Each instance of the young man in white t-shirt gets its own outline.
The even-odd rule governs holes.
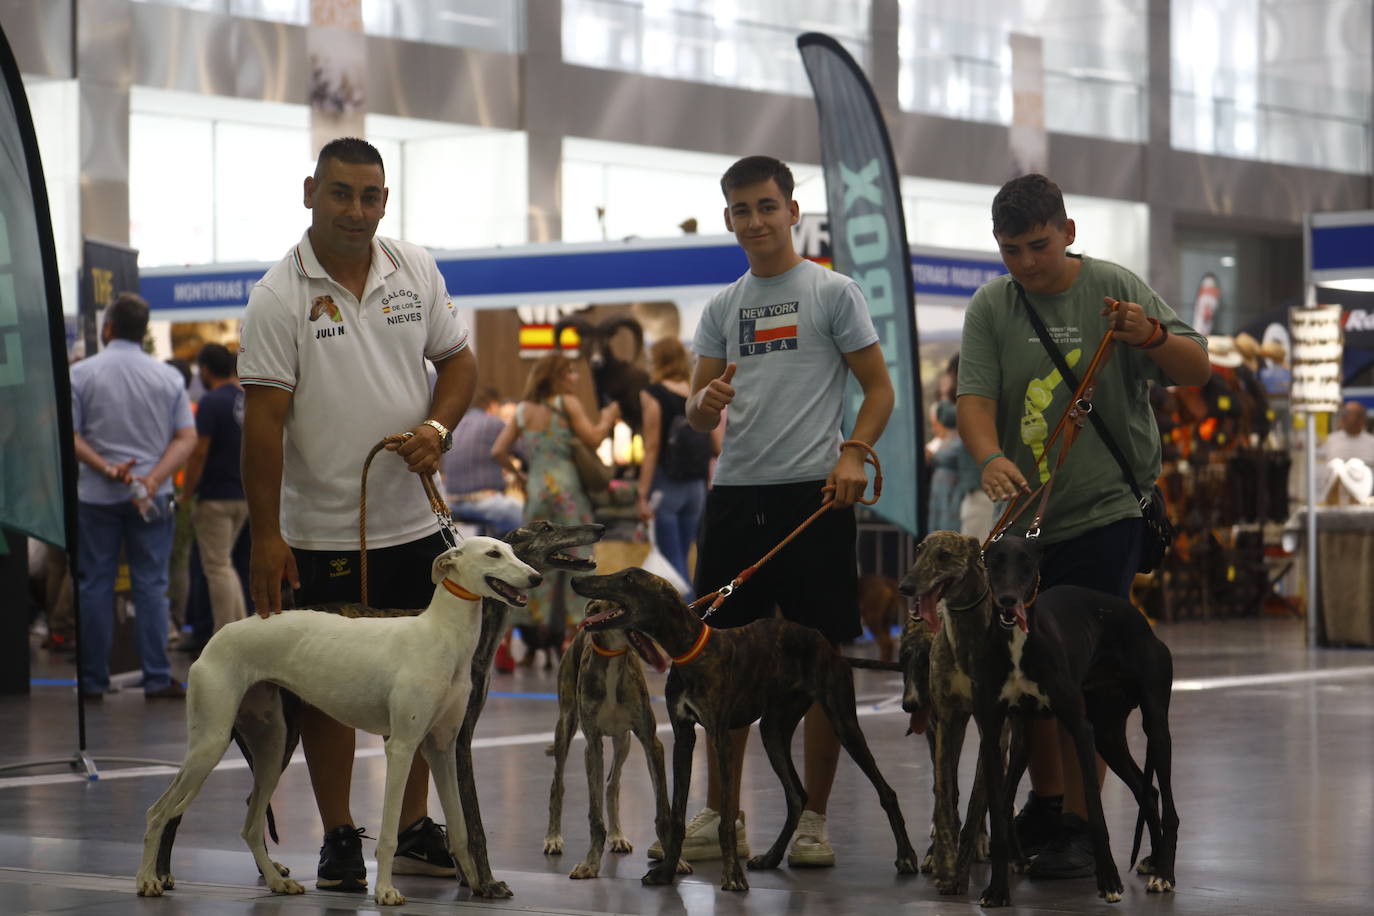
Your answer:
[[[245,397],[242,474],[252,531],[251,592],[256,612],[264,618],[281,611],[281,581],[292,585],[296,607],[358,600],[360,470],[369,450],[386,435],[409,431],[412,438],[373,460],[368,489],[369,602],[379,608],[422,608],[431,600],[431,562],[446,547],[415,474],[432,475],[452,440],[450,432],[469,405],[475,382],[475,364],[464,323],[458,318],[432,256],[415,245],[374,237],[387,200],[383,163],[375,148],[361,140],[346,138],[327,143],[304,187],[304,204],[313,216],[303,239],[251,291],[242,334],[239,367]],[[301,716],[301,738],[325,833],[316,886],[341,891],[365,891],[366,869],[348,803],[356,735],[352,730],[307,706]],[[428,771],[418,753],[403,800],[395,871],[408,874],[454,875],[442,827],[427,817]],[[433,361],[438,377],[431,394],[425,360]]]
[[[750,156],[733,164],[720,181],[727,203],[723,218],[747,256],[751,270],[708,303],[692,345],[698,356],[687,404],[687,420],[699,431],[715,429],[729,405],[725,437],[702,522],[695,586],[700,595],[720,587],[783,540],[833,492],[835,505],[737,590],[708,621],[713,627],[737,626],[772,615],[775,604],[787,619],[816,628],[834,642],[853,640],[861,631],[857,607],[856,526],[853,505],[867,487],[863,450],[840,447],[845,380],[852,371],[864,395],[850,438],[874,445],[883,431],[894,405],[894,393],[865,299],[855,281],[799,257],[790,230],[800,217],[789,168],[773,157]],[[840,749],[825,713],[813,705],[804,725],[804,785],[808,799],[787,859],[791,866],[827,866],[835,864],[824,818]],[[717,831],[722,789],[713,751],[708,751],[708,802],[689,827],[681,855],[688,859],[719,858]],[[731,732],[733,800],[737,803],[748,727]],[[741,829],[737,844],[747,846]]]

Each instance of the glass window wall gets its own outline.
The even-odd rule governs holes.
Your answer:
[[[1371,4],[1366,0],[1312,0],[1297,4],[1286,0],[1171,0],[1171,127],[1173,147],[1204,153],[1358,173],[1370,171],[1371,51]]]
[[[797,35],[807,31],[824,31],[839,40],[863,67],[868,60],[870,0],[563,0],[562,56],[570,63],[764,91],[806,95],[811,91],[795,42]]]
[[[1045,127],[1052,132],[1103,137],[1130,142],[1143,142],[1146,133],[1147,67],[1145,0],[961,0],[901,0],[899,36],[899,103],[906,110],[965,120],[1010,124],[1012,116],[1012,63],[1009,37],[1013,32],[1039,37],[1044,41]]]
[[[78,276],[81,259],[80,205],[79,188],[80,165],[77,145],[70,140],[78,134],[78,86],[75,80],[55,80],[39,77],[23,76],[24,85],[37,138],[46,186],[59,273],[64,313],[76,314],[78,302]]]

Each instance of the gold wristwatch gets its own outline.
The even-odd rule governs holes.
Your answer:
[[[451,449],[453,444],[453,436],[451,431],[441,423],[434,419],[426,419],[423,424],[430,426],[439,433],[441,442],[441,452],[445,453]]]

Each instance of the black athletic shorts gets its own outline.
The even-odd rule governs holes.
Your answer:
[[[833,643],[850,642],[862,633],[857,601],[856,518],[853,508],[828,511],[764,565],[707,620],[712,627],[733,627],[773,616],[776,604],[785,619],[818,629]],[[719,588],[770,551],[821,505],[823,480],[764,486],[714,486],[708,493],[701,528],[695,579],[696,593],[702,596]]]
[[[392,547],[370,548],[368,552],[369,606],[380,609],[424,609],[430,604],[435,586],[431,578],[433,561],[448,548],[443,536],[438,531],[424,538]],[[310,607],[330,603],[360,601],[359,551],[325,550],[321,551],[292,548],[302,586],[294,592],[294,607]]]
[[[1069,540],[1046,546],[1041,561],[1041,590],[1058,585],[1075,585],[1127,598],[1139,564],[1144,528],[1143,518],[1130,517],[1090,530]]]

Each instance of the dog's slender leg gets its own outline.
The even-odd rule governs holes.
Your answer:
[[[748,859],[747,865],[752,871],[778,868],[807,800],[806,792],[795,768],[790,752],[792,740],[797,726],[811,704],[809,697],[800,694],[797,700],[787,705],[771,710],[759,720],[760,737],[772,768],[782,784],[786,802],[786,818],[779,836],[765,853]]]
[[[623,732],[612,737],[613,759],[607,789],[606,805],[608,828],[608,844],[612,853],[625,854],[632,852],[633,846],[622,832],[619,814],[621,775],[630,750],[630,736],[628,732]]]
[[[397,843],[398,822],[405,785],[417,749],[414,740],[406,740],[394,730],[385,745],[386,767],[384,799],[376,849],[377,875],[374,902],[379,905],[398,905],[405,903],[405,897],[392,884],[392,866]],[[432,775],[438,778],[438,768],[431,765]],[[452,776],[456,782],[456,761]],[[450,826],[457,827],[461,822],[450,822]]]
[[[598,877],[600,864],[606,841],[606,827],[603,813],[605,801],[604,766],[604,752],[601,732],[590,727],[590,722],[585,722],[583,727],[586,743],[584,755],[588,788],[589,810],[590,845],[582,863],[574,867],[569,876],[575,880]]]
[[[1014,822],[1014,807],[1020,784],[1028,765],[1030,754],[1031,729],[1027,721],[1019,717],[1009,717],[1007,730],[1009,737],[1008,767],[1005,781],[1007,810],[1005,814],[1009,824]],[[1009,852],[1013,870],[1020,874],[1028,871],[1029,865],[1015,830],[1011,830],[1008,835]]]
[[[970,789],[968,805],[964,822],[960,832],[958,854],[955,861],[955,870],[956,880],[962,888],[967,888],[971,863],[979,854],[979,840],[986,842],[987,836],[984,828],[987,811],[987,790],[980,756],[976,764],[973,784]],[[1014,843],[1014,838],[1009,836],[1009,842]]]
[[[959,800],[958,766],[967,728],[968,715],[961,711],[948,715],[948,722],[942,720],[936,736],[936,761],[934,779],[935,809],[934,813],[935,833],[932,861],[933,880],[941,895],[962,894],[967,892],[966,874],[958,868],[963,846],[958,842],[959,824],[958,804]],[[977,790],[975,777],[975,786],[971,795]]]
[[[936,774],[939,768],[938,743],[939,722],[934,716],[930,716],[926,728],[926,741],[931,762],[932,814],[929,831],[931,841],[928,847],[920,869],[922,873],[933,873],[937,830],[935,817],[933,812],[940,802],[940,797],[936,788]]]
[[[640,715],[631,728],[642,745],[648,765],[655,805],[655,833],[660,846],[666,849],[667,837],[670,831],[671,817],[665,767],[665,757],[662,743],[656,735],[656,726],[646,693]],[[692,867],[684,860],[679,859],[677,874],[692,874]]]
[[[1124,888],[1111,855],[1105,818],[1097,785],[1096,750],[1092,727],[1081,713],[1076,703],[1081,701],[1077,685],[1071,690],[1051,691],[1051,706],[1056,710],[1060,722],[1064,724],[1074,741],[1083,782],[1085,803],[1093,837],[1099,895],[1110,903],[1120,902]]]
[[[1173,891],[1175,884],[1175,863],[1177,850],[1179,819],[1173,796],[1171,778],[1171,738],[1168,721],[1168,702],[1172,679],[1172,659],[1163,660],[1168,679],[1155,687],[1156,696],[1142,700],[1142,718],[1147,737],[1147,756],[1152,764],[1157,777],[1162,808],[1161,842],[1159,847],[1152,846],[1150,863],[1152,872],[1146,891],[1161,893]]]
[[[487,598],[483,603],[482,626],[472,662],[472,686],[466,713],[458,734],[456,754],[458,789],[463,809],[469,848],[476,871],[475,875],[459,873],[460,883],[468,883],[480,897],[511,897],[511,892],[504,882],[495,881],[491,871],[475,782],[475,773],[472,761],[472,741],[475,728],[488,696],[495,654],[509,622],[510,608],[503,603]]]
[[[571,741],[577,730],[579,697],[577,687],[581,653],[577,650],[586,637],[579,635],[573,646],[560,663],[558,696],[559,700],[559,718],[555,729],[554,752],[554,773],[550,788],[548,822],[544,844],[544,853],[549,856],[563,853],[564,843],[561,833],[561,823],[566,759]]]
[[[187,699],[187,752],[182,766],[166,791],[148,810],[143,855],[137,878],[138,895],[143,896],[161,896],[165,886],[157,872],[157,856],[168,822],[181,816],[199,792],[205,780],[224,754],[230,742],[234,715],[246,687],[233,682],[232,672],[222,672],[199,664],[192,669]]]
[[[1105,713],[1093,713],[1094,733],[1098,753],[1112,770],[1131,791],[1137,802],[1139,811],[1149,829],[1152,852],[1163,849],[1158,800],[1156,794],[1131,754],[1126,735],[1127,714],[1116,714],[1114,710],[1109,720]]]
[[[269,856],[264,839],[266,811],[282,771],[276,764],[281,757],[287,742],[287,730],[280,704],[273,695],[271,705],[263,711],[264,717],[254,720],[239,719],[245,727],[240,729],[240,735],[257,766],[253,768],[254,784],[249,800],[242,834],[269,889],[277,893],[300,894],[304,892],[303,885],[281,874],[276,863]]]
[[[421,750],[434,775],[434,783],[446,819],[449,825],[448,836],[450,851],[456,863],[464,874],[475,874],[475,864],[471,857],[466,826],[467,822],[462,807],[456,770],[456,747],[452,731],[446,735],[439,731],[434,731],[422,741]],[[472,887],[473,893],[480,896],[483,891],[477,887]],[[511,896],[508,889],[503,896]],[[379,883],[381,866],[379,857]]]
[[[1001,703],[995,699],[995,687],[980,685],[980,694],[976,699],[975,721],[979,732],[979,752],[988,802],[990,825],[990,848],[991,868],[990,881],[980,897],[979,904],[984,907],[1010,906],[1008,879],[1008,838],[1011,828],[1000,745],[1002,729],[1006,713]]]
[[[696,739],[694,723],[674,707],[680,700],[680,687],[674,691],[673,676],[670,672],[667,693],[670,718],[674,735],[673,760],[673,784],[670,823],[665,834],[660,834],[665,856],[641,878],[643,885],[670,885],[677,870],[676,863],[680,861],[686,823],[686,810],[691,778],[692,758]]]
[[[827,685],[816,699],[821,703],[842,745],[873,785],[890,823],[897,849],[897,857],[894,864],[900,874],[919,874],[919,861],[909,839],[896,794],[883,777],[869,748],[858,723],[852,673],[847,664],[837,658],[831,667]]]
[[[722,890],[737,891],[748,891],[749,885],[738,858],[736,820],[738,809],[738,799],[735,795],[732,774],[732,749],[733,743],[728,725],[728,717],[718,710],[716,721],[708,731],[712,737],[715,751],[720,782],[720,800],[718,837],[722,855]],[[673,861],[665,854],[665,861]]]

